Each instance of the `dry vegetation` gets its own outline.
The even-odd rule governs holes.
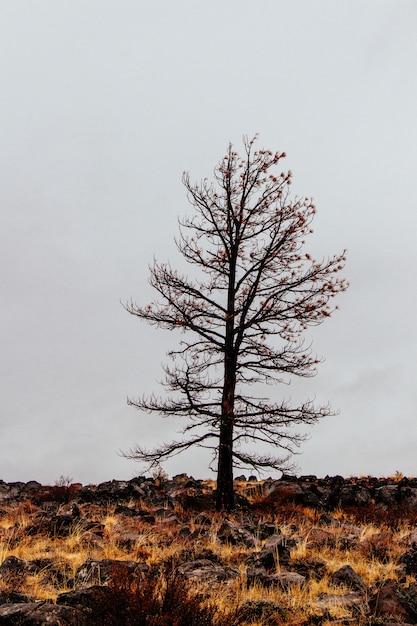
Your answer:
[[[80,504],[83,523],[75,524],[70,533],[63,537],[33,531],[33,521],[45,508],[45,504],[29,501],[0,506],[0,564],[8,557],[13,556],[31,563],[33,569],[23,576],[0,577],[0,592],[18,592],[40,599],[55,601],[58,594],[72,590],[77,569],[89,558],[140,561],[156,567],[157,575],[145,581],[133,581],[124,577],[123,572],[114,571],[109,585],[114,591],[113,606],[118,606],[118,617],[114,624],[144,624],[158,626],[249,624],[253,626],[286,624],[291,625],[343,623],[371,624],[355,607],[337,606],[320,608],[320,598],[325,594],[347,594],[349,589],[331,584],[331,574],[348,563],[360,576],[368,589],[386,579],[401,579],[405,585],[415,581],[398,567],[401,557],[409,547],[407,537],[416,524],[416,517],[399,512],[388,516],[369,505],[366,509],[331,512],[336,524],[323,524],[322,512],[290,504],[269,501],[264,498],[261,483],[253,490],[250,510],[242,510],[227,517],[240,525],[248,519],[275,524],[276,531],[295,541],[291,553],[291,571],[301,571],[306,563],[311,565],[306,586],[286,589],[247,584],[245,560],[255,553],[253,548],[219,542],[217,533],[225,517],[215,512],[198,512],[178,506],[152,523],[116,511],[116,505],[105,507],[88,504]],[[237,579],[216,584],[188,583],[176,574],[179,563],[207,557],[216,562],[239,569],[240,575]],[[145,502],[131,501],[128,508],[143,511],[147,507]],[[57,511],[58,515],[70,505],[63,501]],[[252,607],[252,612],[246,616],[243,607]],[[276,573],[282,569],[277,558],[275,566]],[[101,622],[99,617],[97,623],[112,624],[111,618]],[[187,525],[187,532],[180,532]]]

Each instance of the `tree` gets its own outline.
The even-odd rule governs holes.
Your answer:
[[[309,254],[302,252],[316,209],[311,199],[290,196],[291,172],[276,173],[278,163],[287,155],[254,147],[255,139],[244,138],[244,154],[241,158],[230,143],[227,153],[214,170],[214,183],[205,179],[199,184],[192,184],[188,173],[184,173],[183,180],[194,212],[192,216],[179,221],[180,234],[175,244],[185,260],[201,270],[201,279],[192,279],[173,269],[169,263],[154,262],[150,269],[150,283],[162,299],[143,307],[131,302],[124,306],[130,313],[160,328],[181,331],[184,335],[178,349],[168,352],[171,363],[165,367],[165,385],[171,395],[161,398],[153,395],[127,401],[140,410],[167,416],[180,416],[188,419],[181,438],[150,451],[137,446],[125,455],[156,467],[162,461],[195,445],[213,449],[217,462],[217,508],[229,510],[234,506],[233,467],[283,469],[303,438],[293,427],[300,424],[312,424],[331,413],[329,405],[317,407],[309,400],[296,407],[290,406],[289,401],[272,402],[258,392],[261,384],[288,382],[290,376],[309,377],[314,375],[319,361],[305,344],[302,336],[307,327],[317,325],[333,313],[332,298],[347,288],[347,281],[337,276],[344,265],[345,252],[322,261],[313,260]],[[254,453],[245,446],[249,442],[283,450],[284,457],[271,453]]]

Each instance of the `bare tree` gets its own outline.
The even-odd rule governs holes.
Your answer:
[[[188,418],[180,439],[150,451],[137,446],[125,455],[147,463],[152,466],[195,445],[213,449],[217,460],[217,508],[229,510],[234,506],[233,467],[285,469],[289,458],[304,437],[293,429],[294,425],[314,423],[331,412],[329,405],[317,407],[309,400],[294,408],[286,401],[272,402],[256,392],[262,384],[287,382],[292,376],[309,377],[314,375],[319,361],[304,343],[301,335],[308,326],[318,325],[334,311],[330,300],[348,287],[346,281],[337,276],[344,265],[345,252],[322,261],[313,260],[309,254],[302,252],[316,210],[311,198],[290,198],[291,171],[276,173],[278,163],[286,154],[254,148],[255,139],[244,138],[244,154],[241,158],[230,144],[225,156],[214,169],[214,183],[205,179],[199,184],[192,184],[188,173],[184,174],[183,181],[194,209],[193,215],[180,221],[180,234],[176,244],[183,257],[201,270],[201,280],[195,280],[174,270],[169,263],[154,262],[151,268],[150,283],[160,295],[160,299],[142,308],[131,301],[125,308],[132,314],[160,328],[181,330],[184,335],[178,349],[168,353],[171,363],[165,367],[165,385],[171,394],[164,398],[153,395],[127,401],[142,411]],[[272,448],[271,454],[255,452],[246,448],[249,441],[265,449]],[[280,449],[285,456],[276,456],[276,449]]]

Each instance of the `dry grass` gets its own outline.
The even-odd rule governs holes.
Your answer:
[[[258,584],[247,586],[245,559],[262,548],[261,543],[253,549],[222,543],[218,540],[217,533],[224,519],[221,514],[210,512],[205,514],[211,521],[206,527],[199,523],[197,513],[179,507],[171,513],[177,518],[171,522],[159,519],[153,524],[143,522],[139,517],[129,517],[115,513],[116,507],[102,507],[91,505],[80,505],[82,521],[74,526],[68,536],[62,537],[30,532],[34,519],[42,513],[42,503],[36,506],[29,502],[2,506],[0,518],[0,564],[9,556],[40,564],[39,569],[14,579],[0,578],[0,591],[16,591],[41,599],[55,600],[59,594],[70,590],[77,570],[88,558],[142,561],[159,567],[164,574],[153,588],[153,602],[173,602],[171,572],[182,561],[210,556],[221,564],[239,568],[240,576],[236,581],[209,586],[202,584],[181,591],[181,601],[193,602],[194,610],[204,613],[207,625],[240,624],[250,623],[254,626],[287,624],[293,626],[307,624],[310,617],[320,615],[318,600],[322,594],[343,594],[349,590],[331,585],[331,575],[342,566],[350,564],[369,588],[377,581],[400,577],[398,566],[401,556],[408,548],[406,537],[415,520],[404,518],[389,527],[377,514],[372,520],[370,509],[364,522],[362,512],[338,510],[332,514],[338,524],[325,526],[319,523],[319,515],[316,511],[292,505],[271,506],[264,498],[262,484],[254,484],[252,495],[255,513],[237,513],[228,517],[240,525],[248,515],[252,515],[260,522],[274,522],[278,532],[296,541],[296,545],[291,551],[291,566],[302,561],[323,563],[324,572],[318,577],[312,576],[305,587],[292,587],[290,591],[278,588],[266,588]],[[248,603],[272,603],[280,609],[273,615],[246,622],[239,612],[243,604]],[[322,612],[322,625],[328,620],[360,618],[350,607],[335,606]],[[131,599],[138,591],[119,581],[117,586]],[[86,529],[86,521],[102,524],[100,536]],[[188,526],[192,536],[178,533],[184,525]],[[138,507],[138,502],[131,502],[130,507]],[[283,570],[277,562],[276,572]],[[413,582],[415,578],[409,577],[407,582]]]

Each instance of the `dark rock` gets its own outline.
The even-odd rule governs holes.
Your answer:
[[[330,580],[332,584],[337,585],[344,585],[355,591],[364,592],[366,591],[366,587],[364,583],[361,578],[350,565],[346,565],[335,571]]]
[[[297,503],[302,503],[304,492],[301,486],[296,482],[287,479],[287,480],[274,481],[270,486],[266,494],[274,501],[280,504]]]
[[[327,573],[327,567],[324,561],[316,558],[309,559],[307,558],[299,558],[301,559],[291,561],[291,569],[300,574],[309,580],[321,580]]]
[[[272,522],[262,522],[257,526],[255,530],[255,534],[261,541],[272,536],[272,535],[276,535],[281,534],[280,529],[276,527],[276,525]]]
[[[404,570],[406,574],[411,575],[417,575],[417,547],[413,547],[412,549],[408,551],[401,557],[401,561],[404,565]]]
[[[340,526],[340,522],[331,515],[328,513],[324,513],[320,516],[319,520],[319,524],[324,525],[336,527]]]
[[[358,484],[346,484],[341,487],[339,494],[339,502],[341,507],[346,507],[353,506],[353,507],[365,505],[370,503],[371,498],[371,494],[369,489]]]
[[[262,585],[264,580],[267,576],[267,572],[266,568],[261,565],[262,564],[258,563],[257,567],[255,562],[253,566],[248,566],[246,570],[246,582],[248,587],[255,585],[255,584]]]
[[[415,623],[417,619],[417,608],[411,594],[409,595],[405,589],[401,588],[395,580],[389,579],[382,583],[378,591],[372,599],[370,604],[376,617],[391,617],[398,618],[402,621]]]
[[[4,560],[0,566],[0,578],[10,583],[20,580],[27,572],[27,562],[14,556],[9,556]]]
[[[33,602],[34,599],[26,595],[13,591],[7,592],[3,590],[0,594],[0,605],[7,604],[20,603],[24,603]]]
[[[308,547],[316,547],[329,546],[334,547],[336,544],[336,538],[334,534],[329,531],[318,528],[313,528],[308,532],[307,537]]]
[[[293,541],[282,535],[273,535],[265,543],[261,551],[256,554],[256,558],[261,564],[264,567],[268,570],[274,569],[280,565],[288,565],[290,558],[290,551],[289,542]]]
[[[381,486],[376,488],[374,494],[375,501],[378,505],[380,503],[389,506],[393,506],[399,503],[399,490],[398,483],[394,483]]]
[[[236,525],[232,522],[226,519],[221,525],[217,533],[217,538],[220,543],[229,543],[232,545],[243,545],[250,548],[255,547],[256,542],[254,536],[247,529],[242,526]]]
[[[306,488],[302,496],[299,497],[298,500],[303,506],[320,509],[324,507],[326,500],[325,496],[324,491],[319,489],[315,484],[307,484]]]
[[[189,477],[188,476],[186,473],[183,473],[173,476],[172,481],[175,483],[183,483],[187,481]]]
[[[88,608],[95,609],[108,595],[109,588],[98,585],[94,585],[84,589],[79,589],[69,592],[60,594],[57,598],[56,603],[58,605],[64,605],[79,608]]]
[[[392,542],[392,532],[387,531],[380,533],[376,533],[365,539],[359,542],[358,546],[362,553],[366,555],[367,558],[374,558],[384,563],[389,561]]]
[[[299,479],[300,482],[310,482],[315,483],[317,480],[317,476],[315,475],[306,475],[304,476],[300,476]]]
[[[366,598],[363,593],[353,592],[354,591],[348,593],[339,595],[340,594],[323,593],[318,596],[316,603],[317,607],[325,610],[329,610],[336,607],[343,607],[353,609],[355,609],[362,614],[369,613],[369,607]]]
[[[178,572],[183,575],[189,580],[204,582],[218,582],[239,578],[239,570],[231,567],[221,565],[207,559],[199,559],[194,561],[189,561],[183,564],[178,567]]]
[[[22,491],[29,495],[29,494],[38,492],[42,487],[42,485],[38,482],[34,480],[28,482],[23,486]]]
[[[263,579],[262,584],[267,587],[279,587],[285,590],[287,590],[293,587],[298,587],[303,588],[306,584],[306,578],[298,573],[289,571],[290,572],[282,572],[274,574],[268,575]]]
[[[74,586],[90,586],[96,584],[103,584],[120,571],[129,576],[142,577],[145,575],[152,574],[153,570],[144,562],[126,561],[110,559],[87,559],[80,567],[77,571],[74,580]]]
[[[417,529],[413,529],[409,534],[406,539],[407,543],[413,547],[417,548]]]
[[[87,626],[91,622],[86,615],[78,609],[67,606],[60,606],[48,603],[43,603],[31,602],[29,603],[8,604],[0,606],[0,625],[11,626]]]
[[[303,587],[306,585],[307,581],[305,577],[297,572],[289,571],[271,574],[268,574],[265,568],[261,566],[255,567],[248,566],[246,572],[247,587],[255,585],[261,586],[266,588],[277,587],[287,590],[293,587]]]
[[[139,515],[138,511],[136,509],[123,505],[117,505],[114,511],[115,516],[116,515],[122,515],[126,517],[135,517]]]

